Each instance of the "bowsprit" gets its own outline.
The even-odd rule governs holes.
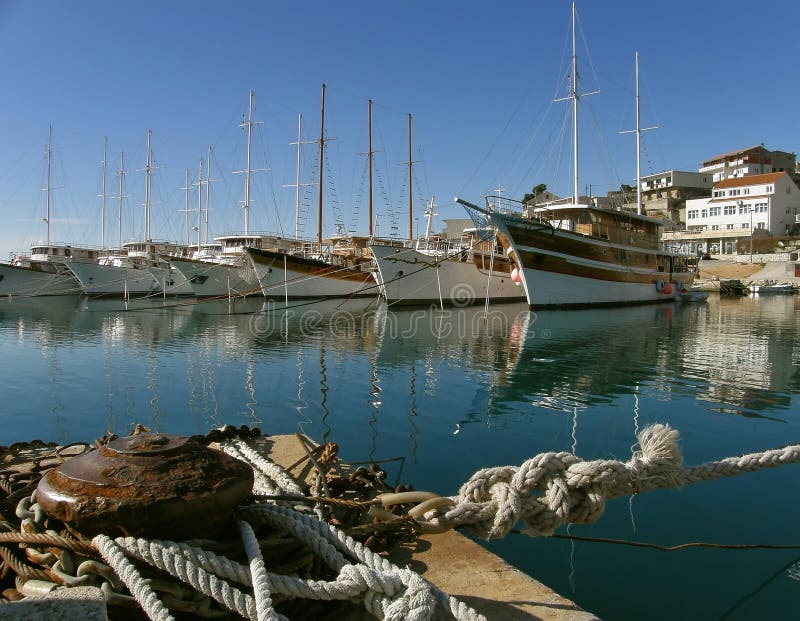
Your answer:
[[[143,434],[116,439],[96,450],[71,460],[52,470],[39,482],[36,497],[45,514],[71,524],[84,535],[117,533],[166,538],[210,537],[230,523],[232,510],[251,495],[253,483],[253,470],[246,464],[187,437],[162,434]]]

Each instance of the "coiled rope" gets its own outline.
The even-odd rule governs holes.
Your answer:
[[[359,602],[375,617],[389,621],[427,621],[443,611],[459,621],[485,621],[483,615],[443,592],[412,571],[397,567],[332,525],[284,506],[259,503],[237,509],[239,533],[247,554],[249,566],[185,543],[98,535],[92,543],[153,621],[171,621],[170,612],[130,559],[153,566],[174,576],[233,612],[253,621],[288,621],[274,609],[273,596],[318,600]],[[639,448],[627,462],[607,460],[583,461],[571,453],[547,451],[519,465],[481,469],[469,478],[456,496],[449,498],[423,492],[384,494],[377,499],[386,506],[419,502],[406,516],[425,532],[464,526],[483,537],[494,538],[507,535],[520,519],[525,522],[528,535],[552,535],[561,524],[591,522],[602,516],[607,500],[625,495],[707,481],[791,463],[800,463],[800,444],[726,459],[686,468],[678,447],[679,433],[666,425],[651,425],[638,434]],[[263,525],[289,532],[337,574],[329,581],[300,578],[268,572],[254,529]],[[300,488],[281,468],[239,439],[222,442],[225,451],[249,463],[257,473],[255,488],[296,495]]]

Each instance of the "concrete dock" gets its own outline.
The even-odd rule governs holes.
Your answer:
[[[599,618],[583,610],[574,603],[510,565],[475,542],[455,531],[440,534],[419,536],[416,549],[412,553],[406,548],[389,553],[388,559],[399,567],[407,566],[445,592],[460,599],[490,620],[499,619],[506,621],[591,621]],[[306,455],[296,436],[273,436],[264,439],[263,447],[272,461],[283,466],[295,463]],[[289,473],[297,480],[307,480],[313,473],[313,467],[307,460]]]

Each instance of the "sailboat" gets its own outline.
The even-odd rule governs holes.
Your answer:
[[[144,170],[145,174],[145,194],[144,239],[122,243],[122,252],[112,252],[107,254],[97,263],[71,262],[68,267],[78,280],[84,293],[89,296],[132,297],[145,297],[160,294],[181,295],[190,294],[191,290],[184,277],[170,267],[166,257],[179,255],[186,252],[186,248],[177,242],[151,240],[150,229],[151,189],[151,174],[154,169],[151,145],[152,131],[147,131],[147,158]],[[121,180],[120,201],[125,189]]]
[[[266,298],[287,299],[377,296],[377,287],[370,269],[371,259],[365,252],[368,237],[340,236],[323,240],[322,214],[323,198],[323,167],[325,135],[324,131],[325,111],[325,84],[323,84],[319,146],[318,213],[318,230],[316,243],[308,242],[293,252],[277,251],[247,247],[246,252],[255,270],[262,293]]]
[[[207,298],[248,296],[261,293],[258,277],[245,253],[245,249],[249,248],[270,250],[276,252],[290,252],[297,249],[302,242],[295,238],[268,233],[251,232],[249,219],[251,186],[251,177],[254,170],[251,166],[252,144],[252,128],[261,122],[253,120],[254,91],[250,89],[247,121],[242,122],[240,126],[247,129],[246,168],[242,172],[244,176],[244,230],[214,236],[214,242],[221,248],[215,256],[178,257],[171,259],[171,263],[186,278],[195,296]],[[210,183],[210,166],[207,175],[206,184]]]
[[[695,275],[689,254],[661,244],[662,223],[641,213],[641,183],[637,179],[639,202],[637,213],[600,208],[580,202],[578,191],[578,79],[575,27],[576,9],[572,3],[572,46],[571,91],[567,99],[572,100],[574,189],[571,201],[564,204],[532,204],[487,196],[485,208],[456,197],[475,221],[488,221],[497,228],[505,253],[514,265],[512,274],[521,279],[530,307],[570,307],[631,304],[679,300],[689,291]],[[640,139],[637,60],[637,158]]]
[[[52,188],[51,166],[52,158],[52,126],[49,126],[46,153],[46,215],[44,219],[46,226],[46,240],[34,243],[30,248],[30,253],[15,256],[10,263],[0,263],[0,296],[34,296],[75,295],[81,292],[80,286],[72,274],[65,266],[68,261],[95,261],[100,254],[99,249],[51,242]]]
[[[459,238],[443,238],[431,234],[431,220],[433,215],[433,199],[425,211],[426,227],[425,236],[400,247],[379,242],[370,243],[370,248],[377,264],[377,276],[381,293],[390,305],[449,304],[463,306],[479,302],[517,302],[524,299],[524,292],[511,277],[512,265],[496,238],[496,230],[490,226],[467,228]]]

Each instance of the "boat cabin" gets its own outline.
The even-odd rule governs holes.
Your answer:
[[[254,234],[240,234],[221,235],[214,238],[217,243],[221,246],[221,250],[220,254],[221,258],[231,258],[243,256],[244,249],[248,247],[279,252],[291,252],[297,249],[299,241],[290,237],[285,237],[273,234],[258,233]]]
[[[123,243],[123,249],[127,252],[127,256],[131,258],[139,258],[151,260],[157,260],[160,255],[181,257],[186,255],[186,246],[172,242],[158,241],[136,241]]]
[[[615,243],[650,249],[658,249],[663,223],[655,219],[625,211],[604,209],[583,205],[560,206],[540,207],[533,210],[533,217],[555,228],[565,230]]]
[[[30,256],[26,258],[32,262],[62,262],[73,259],[88,261],[95,261],[100,255],[100,250],[81,247],[77,247],[67,244],[45,244],[41,242],[31,246]]]

